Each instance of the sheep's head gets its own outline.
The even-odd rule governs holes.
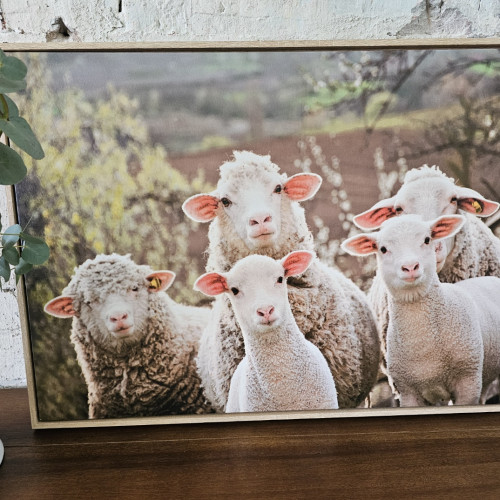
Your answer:
[[[220,168],[220,178],[216,189],[213,193],[196,195],[186,200],[182,206],[183,210],[189,217],[198,222],[209,222],[218,217],[226,224],[230,224],[237,235],[250,250],[259,250],[273,245],[278,241],[282,227],[282,216],[283,204],[292,201],[304,201],[313,197],[321,185],[322,180],[320,176],[310,173],[300,173],[289,178],[284,174],[279,174],[279,167],[272,163],[269,156],[262,156],[249,152],[234,152],[234,160],[223,164]]]
[[[228,295],[231,302],[237,319],[243,330],[249,334],[253,332],[260,333],[267,332],[281,325],[285,319],[292,317],[288,299],[286,282],[288,277],[302,274],[310,265],[315,255],[308,251],[296,251],[290,253],[282,259],[276,260],[266,256],[254,254],[239,260],[229,272],[225,273],[210,272],[199,277],[194,284],[194,289],[204,293],[209,296],[214,296],[224,293]]]
[[[435,246],[442,241],[454,236],[461,228],[465,222],[465,217],[461,215],[444,215],[430,221],[425,220],[419,215],[405,215],[384,222],[379,232],[360,234],[352,237],[344,241],[341,246],[347,252],[353,255],[362,256],[373,254],[377,255],[378,268],[383,280],[390,291],[400,299],[407,301],[411,301],[425,293],[428,287],[437,281],[435,250]]]
[[[95,259],[87,261],[75,270],[75,274],[61,296],[54,298],[46,304],[44,309],[47,313],[60,318],[78,317],[95,341],[112,348],[135,343],[141,339],[147,330],[149,295],[168,289],[176,275],[170,271],[153,271],[147,266],[138,266],[127,257],[114,254],[112,255],[99,255]]]
[[[385,221],[393,217],[404,214],[418,214],[425,220],[432,220],[440,216],[456,214],[461,211],[473,214],[480,217],[486,217],[495,213],[500,204],[486,199],[480,194],[474,190],[458,186],[436,166],[429,167],[425,164],[422,168],[410,170],[406,175],[403,184],[396,195],[388,199],[382,200],[366,211],[354,217],[355,224],[363,230],[377,229]],[[443,268],[446,259],[453,249],[454,239],[450,238],[435,247],[438,272]]]

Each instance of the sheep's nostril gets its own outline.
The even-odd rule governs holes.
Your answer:
[[[271,222],[272,220],[272,216],[267,214],[265,215],[257,215],[249,219],[249,225],[252,226],[266,224]]]
[[[415,271],[419,269],[419,264],[418,262],[413,264],[407,265],[403,265],[401,269],[402,269],[403,272],[405,272],[409,273]]]
[[[258,309],[257,312],[258,316],[262,317],[266,319],[267,319],[271,316],[274,311],[274,306],[266,306],[268,307],[263,307]]]
[[[127,313],[123,313],[121,314],[116,314],[110,317],[110,321],[114,323],[115,322],[117,322],[125,320],[128,318],[128,314]]]

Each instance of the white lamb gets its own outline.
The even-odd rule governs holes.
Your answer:
[[[199,277],[195,284],[196,289],[210,296],[215,296],[226,293],[230,300],[243,335],[246,354],[239,364],[231,380],[226,412],[240,412],[332,409],[338,408],[337,395],[333,378],[325,359],[318,348],[305,338],[295,322],[288,300],[286,282],[288,277],[302,274],[309,266],[314,256],[313,252],[297,251],[291,253],[279,261],[260,255],[251,255],[241,260],[227,273],[210,272]]]
[[[445,239],[456,235],[466,221],[462,215],[445,215],[428,222],[415,215],[405,215],[385,222],[378,233],[361,234],[350,238],[342,244],[343,249],[353,254],[362,256],[376,253],[379,272],[389,293],[389,324],[387,334],[387,370],[398,391],[401,406],[414,406],[446,404],[450,401],[458,405],[471,405],[483,402],[488,385],[500,375],[500,309],[497,304],[500,293],[500,278],[494,277],[471,278],[452,284],[439,282],[436,265],[436,249]]]
[[[234,152],[234,160],[224,163],[220,168],[220,177],[216,190],[209,194],[200,194],[186,200],[182,207],[187,215],[199,222],[210,222],[207,271],[228,272],[238,260],[254,253],[280,259],[295,250],[314,251],[313,237],[307,226],[304,211],[299,202],[312,198],[321,185],[321,177],[311,173],[300,173],[288,178],[268,157],[248,152]],[[301,277],[288,279],[288,291],[291,308],[299,329],[305,337],[318,347],[326,359],[335,380],[340,407],[355,407],[363,403],[375,383],[380,356],[380,346],[374,318],[365,296],[353,283],[340,273],[315,260]],[[242,334],[228,297],[224,294],[215,299],[213,317],[203,334],[198,357],[198,364],[206,394],[217,409],[224,410],[227,402],[230,381],[245,352]]]
[[[44,308],[47,313],[60,318],[73,318],[71,337],[88,389],[89,418],[115,418],[135,416],[152,416],[174,414],[207,413],[211,409],[203,394],[195,363],[199,339],[210,314],[210,309],[178,305],[164,292],[174,280],[175,274],[170,271],[153,271],[147,266],[135,264],[127,255],[99,255],[75,269],[74,275],[62,295],[51,300]]]

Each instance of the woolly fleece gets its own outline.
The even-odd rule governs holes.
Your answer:
[[[282,263],[261,255],[253,255],[240,260],[227,276],[228,286],[243,286],[244,297],[240,300],[228,293],[239,321],[244,339],[246,353],[236,370],[231,380],[226,412],[273,411],[337,409],[338,405],[335,384],[326,360],[317,347],[307,340],[297,326],[291,311],[287,296],[286,283],[276,285],[276,277],[283,273]],[[260,304],[274,305],[275,323],[271,326],[256,323],[255,316],[251,314],[253,308]]]
[[[449,398],[456,399],[456,404],[478,404],[481,396],[500,374],[500,314],[497,301],[500,294],[500,279],[495,277],[483,277],[467,279],[453,284],[439,282],[435,269],[435,261],[428,265],[422,256],[420,261],[423,279],[412,289],[412,295],[404,287],[394,288],[388,295],[390,321],[387,333],[387,358],[388,372],[399,392],[402,406],[438,404],[447,404]],[[411,243],[413,234],[426,226],[410,214],[385,221],[381,228],[379,243],[392,242],[394,254],[398,251],[398,239]],[[415,241],[415,249],[420,244]]]
[[[471,278],[485,276],[493,276],[500,277],[500,241],[486,225],[482,220],[460,209],[456,212],[466,217],[467,221],[460,232],[455,237],[455,243],[453,249],[448,256],[442,269],[438,274],[440,282],[452,283]],[[376,317],[381,335],[382,352],[386,353],[386,337],[389,317],[387,292],[382,279],[377,271],[367,295]],[[447,176],[436,167],[423,166],[423,167],[411,170],[405,175],[404,184],[416,181],[425,177],[453,180]]]
[[[374,317],[365,296],[353,283],[342,274],[316,260],[301,278],[291,278],[288,283],[289,299],[292,311],[298,326],[308,340],[318,347],[326,359],[336,384],[339,408],[356,407],[364,401],[375,383],[380,359],[380,345]],[[245,353],[242,334],[228,298],[220,295],[215,301],[211,323],[202,334],[198,358],[198,365],[207,397],[218,410],[225,410],[231,377]],[[228,272],[238,260],[253,253],[238,236],[223,208],[219,206],[216,218],[210,223],[207,271]],[[284,195],[281,202],[281,229],[278,241],[271,247],[263,248],[261,253],[279,260],[294,250],[314,250],[313,236],[307,227],[304,210],[301,206]],[[224,182],[232,182],[236,188],[244,189],[245,182],[258,183],[260,179],[269,175],[275,175],[283,184],[287,178],[286,174],[279,174],[279,167],[272,163],[269,156],[262,156],[249,152],[234,152],[234,160],[221,165],[221,177],[218,186]]]
[[[194,361],[201,329],[208,319],[209,311],[175,304],[165,292],[147,293],[147,329],[136,342],[117,345],[106,340],[99,331],[83,321],[82,316],[89,317],[91,304],[102,302],[109,294],[127,290],[133,285],[147,286],[146,276],[153,271],[147,266],[137,265],[127,256],[113,255],[99,255],[75,269],[74,275],[62,294],[74,297],[73,304],[77,314],[73,319],[71,337],[88,388],[89,418],[111,418],[200,413],[210,412],[210,407],[203,395]]]

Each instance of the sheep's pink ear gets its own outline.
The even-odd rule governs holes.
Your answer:
[[[195,282],[193,288],[209,296],[215,296],[225,292],[229,291],[229,289],[226,278],[221,274],[214,272],[202,274]]]
[[[487,217],[495,213],[499,207],[499,203],[486,199],[474,190],[467,188],[459,188],[458,193],[458,207],[466,212],[471,213],[480,217]]]
[[[284,191],[292,200],[301,202],[312,198],[317,192],[322,182],[321,176],[313,173],[301,173],[294,175],[287,180],[284,185]]]
[[[53,299],[47,303],[44,307],[44,311],[49,314],[56,317],[61,318],[67,318],[75,316],[76,312],[73,306],[73,298],[68,296],[60,296]]]
[[[464,224],[466,220],[464,216],[460,215],[445,215],[438,218],[432,222],[431,227],[431,234],[432,238],[437,240],[453,236],[460,231]]]
[[[370,230],[379,228],[383,222],[397,215],[394,207],[395,197],[393,197],[383,200],[382,200],[374,205],[369,210],[357,215],[353,218],[353,222],[362,230]]]
[[[296,276],[301,274],[305,272],[310,265],[315,256],[315,252],[305,251],[294,251],[285,256],[281,261],[282,265],[285,271],[285,277],[292,276]]]
[[[217,197],[207,194],[198,194],[189,198],[183,203],[182,208],[185,214],[195,221],[198,222],[208,222],[214,219],[216,215],[216,210],[217,210],[219,201]]]
[[[376,238],[374,235],[366,234],[360,234],[349,238],[342,242],[341,247],[344,251],[352,255],[359,256],[363,256],[372,254],[377,252],[378,246]]]
[[[169,288],[173,282],[176,276],[172,271],[166,270],[162,270],[160,271],[156,271],[146,276],[146,279],[149,283],[148,290],[151,292],[158,292],[163,291]]]

